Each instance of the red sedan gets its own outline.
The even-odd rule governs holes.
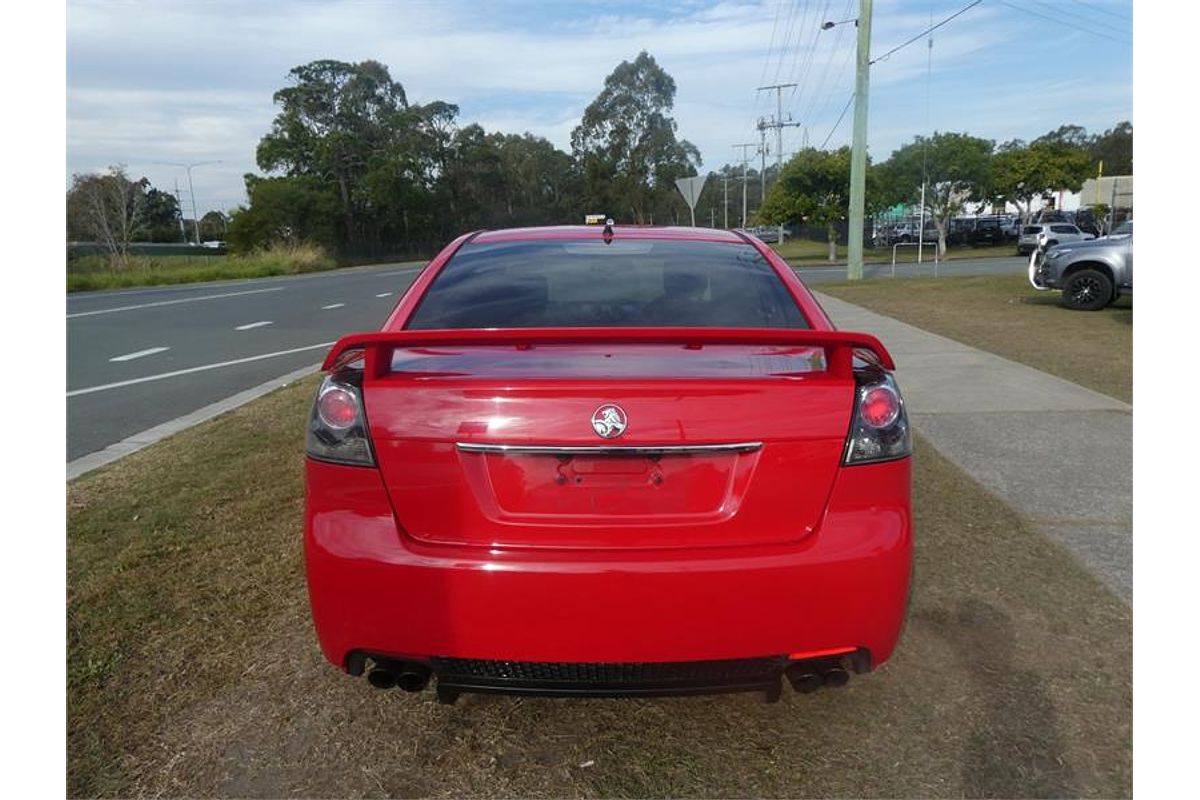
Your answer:
[[[600,228],[580,226],[491,231],[461,236],[428,264],[379,332],[347,335],[329,353],[307,428],[305,551],[312,612],[323,652],[334,665],[379,687],[421,691],[435,678],[439,700],[452,703],[462,692],[613,696],[760,690],[777,700],[785,675],[798,692],[840,684],[887,661],[897,643],[907,608],[912,552],[910,431],[889,353],[869,334],[838,331],[787,264],[759,241],[737,232],[688,228]]]

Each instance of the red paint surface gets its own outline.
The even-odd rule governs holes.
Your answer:
[[[342,667],[350,650],[413,657],[447,656],[534,661],[623,662],[740,658],[867,648],[875,665],[891,656],[905,613],[912,557],[909,460],[840,467],[855,392],[849,358],[855,348],[869,349],[889,369],[892,359],[870,335],[837,331],[788,265],[755,240],[809,321],[811,330],[601,329],[470,331],[405,331],[402,326],[426,288],[465,236],[429,263],[379,333],[345,337],[329,355],[360,347],[368,354],[362,394],[378,468],[349,467],[308,460],[305,553],[314,620],[325,656]],[[763,442],[755,452],[649,457],[570,457],[462,452],[455,443],[598,445],[590,415],[604,403],[618,403],[629,416],[621,446]],[[618,227],[618,235],[746,243],[730,232]],[[596,227],[484,232],[477,241],[600,236]]]

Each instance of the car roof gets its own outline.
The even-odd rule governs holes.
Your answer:
[[[483,230],[471,240],[475,243],[487,243],[546,240],[576,240],[599,239],[603,236],[604,225],[562,225],[491,230]],[[644,226],[613,224],[614,239],[649,239],[683,241],[703,241],[736,244],[745,244],[747,240],[737,233],[720,229],[677,226]]]

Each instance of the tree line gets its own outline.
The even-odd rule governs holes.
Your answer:
[[[977,211],[1012,203],[1026,222],[1032,214],[1034,200],[1051,200],[1058,191],[1078,192],[1087,178],[1103,175],[1132,175],[1133,131],[1131,123],[1122,122],[1102,133],[1090,135],[1079,125],[1064,125],[1029,142],[1013,140],[997,145],[994,141],[956,132],[936,132],[928,137],[918,136],[892,153],[886,161],[870,166],[867,177],[867,210],[877,212],[897,204],[918,205],[923,197],[926,211],[937,229],[939,251],[944,254],[951,219],[972,207]],[[832,248],[837,226],[847,216],[851,151],[845,147],[831,151],[804,149],[785,163],[780,179],[770,189],[758,214],[760,221],[783,224],[807,223],[826,227]],[[1101,204],[1096,210],[1102,215],[1108,209]]]
[[[313,242],[346,257],[431,252],[463,231],[480,228],[581,222],[585,213],[602,213],[628,223],[678,223],[688,212],[673,184],[676,178],[697,175],[700,151],[680,136],[672,112],[677,85],[648,52],[616,66],[572,133],[570,154],[539,136],[488,131],[478,124],[460,125],[458,106],[447,102],[410,103],[404,88],[380,62],[313,61],[290,70],[288,84],[272,96],[279,112],[256,148],[256,162],[263,174],[244,175],[248,203],[221,217],[221,235],[233,251],[247,252],[276,243]],[[134,241],[180,241],[192,233],[179,234],[180,213],[175,198],[114,166],[107,175],[77,175],[68,194],[68,238],[102,241],[118,256]]]
[[[248,202],[227,215],[211,211],[199,220],[183,220],[177,198],[114,166],[107,174],[76,175],[67,197],[67,239],[103,242],[118,261],[135,241],[226,240],[233,251],[247,252],[279,243],[312,242],[342,256],[364,257],[430,253],[460,233],[473,229],[581,222],[585,213],[603,213],[624,224],[681,224],[689,215],[673,181],[698,174],[699,150],[680,135],[672,113],[676,91],[674,79],[645,51],[614,68],[572,132],[570,153],[561,151],[543,137],[486,130],[478,124],[460,124],[458,106],[442,100],[411,104],[404,89],[381,62],[318,60],[293,68],[273,99],[279,111],[255,150],[260,174],[244,175]],[[1128,174],[1132,171],[1132,125],[1125,123],[1094,137],[1078,126],[1064,126],[1028,143],[1017,140],[1001,144],[956,132],[916,138],[868,171],[868,203],[873,209],[915,201],[924,178],[927,204],[941,233],[965,203],[1010,201],[1027,211],[1032,201],[1061,189],[1076,191],[1103,158],[1105,175]],[[831,231],[847,215],[850,151],[807,148],[794,155],[780,171],[728,164],[711,173],[695,213],[699,224],[742,225],[743,182],[750,222],[821,224]]]
[[[228,241],[242,251],[280,240],[310,240],[343,254],[358,255],[429,252],[463,231],[480,228],[580,222],[586,212],[604,213],[627,222],[676,221],[684,205],[674,194],[674,178],[696,174],[699,150],[679,136],[672,112],[676,83],[646,52],[614,69],[572,133],[572,153],[561,152],[546,139],[532,135],[490,132],[477,124],[459,125],[459,107],[448,102],[409,103],[404,89],[380,62],[315,61],[290,70],[289,85],[273,95],[280,112],[256,149],[256,161],[266,176],[246,175],[249,205],[234,212]]]

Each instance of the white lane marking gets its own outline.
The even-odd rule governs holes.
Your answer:
[[[161,380],[188,374],[267,359],[302,352],[331,347],[335,342],[331,341],[323,343],[221,362],[123,381],[80,389],[66,392],[66,398],[109,390],[142,383]]]
[[[248,330],[273,324],[273,321],[260,321],[234,327],[234,330],[239,331]]]
[[[80,457],[67,463],[67,477],[68,481],[99,467],[117,460],[173,434],[245,404],[271,391],[319,371],[320,364],[307,366],[210,404],[200,409],[131,436],[97,451]]]
[[[166,351],[171,348],[159,346],[115,357],[109,359],[110,362],[124,362]]]
[[[380,298],[389,296],[393,293],[391,292],[383,292],[375,295],[375,297]]]
[[[177,299],[103,309],[67,314],[67,319],[103,314],[114,313],[139,309],[223,298],[269,292],[282,291],[284,287],[274,287],[211,295]]]
[[[322,310],[329,310],[338,308],[343,307],[347,304],[344,303],[335,303],[333,304],[322,306]]]

